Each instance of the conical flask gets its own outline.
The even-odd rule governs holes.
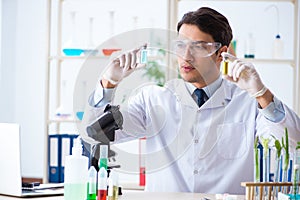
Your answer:
[[[117,42],[113,39],[115,38],[111,38],[106,45],[105,48],[102,49],[103,54],[106,56],[110,56],[113,52],[118,51],[122,50],[121,49],[117,44]],[[110,21],[109,19],[110,29],[110,37],[113,37],[114,35],[114,19],[115,11],[109,11],[109,17]]]

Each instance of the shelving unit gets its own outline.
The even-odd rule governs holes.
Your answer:
[[[293,70],[293,107],[296,113],[300,116],[300,57],[300,46],[299,42],[300,38],[299,28],[300,18],[300,9],[299,0],[241,0],[225,0],[226,3],[233,2],[231,3],[240,2],[252,2],[256,3],[263,2],[277,3],[275,2],[291,3],[294,8],[294,18],[293,16],[294,21],[293,25],[294,29],[294,35],[293,39],[294,43],[293,50],[293,58],[291,59],[246,59],[245,60],[255,63],[270,64],[283,64],[290,65]],[[176,30],[177,21],[178,17],[178,12],[179,2],[200,2],[203,0],[169,0],[168,18],[169,20],[168,28],[171,30]],[[205,0],[205,2],[219,2],[224,0],[211,1],[213,0]],[[178,74],[171,74],[168,78],[176,77]]]
[[[68,62],[77,62],[82,63],[89,59],[99,61],[103,61],[107,60],[107,57],[101,55],[93,56],[86,55],[76,56],[65,56],[62,51],[62,32],[63,10],[63,6],[64,0],[48,0],[47,3],[48,28],[47,35],[48,44],[47,51],[47,71],[46,84],[45,92],[46,90],[45,113],[46,124],[45,127],[45,139],[44,143],[45,148],[44,150],[45,154],[44,169],[43,182],[47,183],[49,181],[48,172],[48,136],[50,133],[50,127],[55,130],[56,133],[60,133],[61,125],[70,126],[75,126],[81,121],[72,113],[68,116],[55,116],[53,111],[50,107],[52,97],[51,92],[55,91],[55,100],[54,104],[57,109],[62,103],[61,91],[62,71],[63,67],[63,63]],[[50,84],[55,82],[55,87],[51,89]],[[71,133],[75,133],[73,129]],[[55,38],[56,40],[52,39]]]
[[[53,107],[58,108],[62,102],[62,98],[61,91],[62,93],[61,82],[63,79],[62,73],[65,68],[64,64],[69,63],[90,63],[91,67],[99,65],[99,62],[107,62],[109,57],[99,54],[92,56],[81,55],[79,56],[65,56],[62,51],[63,48],[65,28],[63,23],[66,16],[65,13],[70,11],[69,6],[67,10],[63,7],[70,3],[74,3],[78,6],[77,4],[82,2],[90,7],[95,4],[99,6],[102,1],[90,0],[86,1],[54,0],[47,0],[47,11],[48,21],[47,42],[48,40],[47,49],[47,70],[46,75],[45,102],[45,138],[44,145],[45,143],[44,155],[45,159],[44,164],[45,172],[44,170],[43,181],[48,183],[48,135],[50,134],[50,130],[55,129],[55,132],[60,133],[61,126],[75,126],[81,122],[74,115],[59,117],[54,115]],[[74,68],[70,68],[70,70],[77,70],[74,65]],[[107,1],[108,3],[112,3],[114,1]],[[87,9],[85,8],[79,7],[78,9]],[[101,17],[101,22],[100,26],[103,26]],[[94,77],[90,77],[91,80],[94,80]],[[91,94],[88,90],[86,94]],[[97,76],[100,74],[92,74]],[[86,28],[85,26],[81,28]],[[94,89],[94,84],[92,83]]]
[[[61,76],[62,64],[65,62],[85,62],[86,59],[97,61],[105,61],[109,58],[101,55],[91,56],[66,56],[62,54],[62,29],[63,7],[63,2],[66,0],[55,0],[57,3],[53,6],[53,0],[48,0],[47,3],[48,28],[47,35],[47,62],[46,60],[47,72],[45,94],[45,116],[46,122],[45,131],[45,139],[44,143],[45,149],[45,158],[44,165],[47,170],[47,161],[49,126],[56,126],[58,133],[61,124],[66,124],[70,125],[80,123],[80,121],[74,117],[60,118],[51,116],[50,103],[51,96],[50,95],[51,87],[50,89],[51,77],[51,69],[56,67],[55,74],[55,83],[56,98],[55,102],[57,107],[61,104],[61,95],[60,97],[61,90],[60,83],[62,78]],[[287,65],[291,66],[293,71],[293,83],[294,89],[293,106],[296,112],[300,115],[300,62],[299,57],[300,53],[299,50],[300,46],[299,41],[300,36],[299,31],[299,0],[247,0],[247,2],[288,2],[293,4],[294,8],[294,54],[292,59],[281,59],[277,60],[266,58],[268,59],[244,59],[256,63],[269,64],[271,63]],[[203,0],[166,0],[167,15],[166,16],[167,22],[166,29],[171,30],[176,30],[178,19],[178,7],[180,1],[197,1],[201,2]],[[170,70],[166,72],[166,80],[168,80],[177,77],[176,70]],[[48,181],[48,173],[46,169],[43,178],[44,183]],[[242,0],[225,0],[229,2],[245,2]],[[168,57],[168,63],[173,63],[172,58]],[[55,39],[55,46],[53,49],[53,36]],[[98,1],[88,1],[91,3]],[[55,31],[53,31],[53,26],[55,26]],[[54,12],[56,16],[52,16]],[[209,3],[209,0],[205,1]]]

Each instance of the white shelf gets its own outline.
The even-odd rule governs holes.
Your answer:
[[[77,119],[73,118],[69,117],[71,118],[54,118],[47,120],[48,124],[55,123],[80,123],[81,121]]]
[[[287,2],[296,3],[294,2],[298,0],[204,0],[207,1],[233,1],[242,2],[240,1],[249,2]],[[198,0],[177,0],[178,2],[181,1],[200,1]]]
[[[253,58],[243,58],[245,59],[241,59],[248,62],[259,63],[277,64],[283,64],[292,65],[290,66],[295,67],[295,61],[291,59],[262,59],[258,58],[260,59],[255,58],[251,59]]]
[[[81,60],[88,59],[107,59],[110,57],[108,56],[98,55],[92,56],[94,55],[87,55],[83,56],[51,56],[50,55],[49,60],[78,60],[83,59]]]

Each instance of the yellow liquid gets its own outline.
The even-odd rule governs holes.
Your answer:
[[[223,61],[222,64],[222,71],[223,75],[227,75],[228,73],[228,61]]]
[[[108,200],[117,200],[118,198],[118,186],[113,186],[113,192],[112,196],[108,196]]]

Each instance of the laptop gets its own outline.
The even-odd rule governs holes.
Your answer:
[[[5,195],[23,197],[38,196],[42,196],[63,195],[63,184],[39,184],[41,185],[30,189],[22,189],[21,164],[21,154],[20,131],[20,125],[13,123],[0,123],[0,185],[0,193]]]

